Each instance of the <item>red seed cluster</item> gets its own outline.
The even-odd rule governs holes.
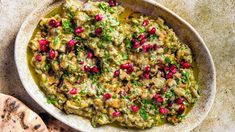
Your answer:
[[[69,92],[69,94],[73,95],[77,94],[77,88],[72,88]]]
[[[136,106],[132,105],[131,108],[133,112],[138,112],[139,110],[140,109]]]
[[[118,77],[120,74],[120,70],[116,70],[114,73],[114,77]]]
[[[121,112],[119,111],[115,111],[117,112],[113,112],[113,116],[116,117],[120,116],[121,114]]]
[[[42,56],[38,54],[38,55],[35,56],[35,60],[39,62],[41,62],[42,58]]]
[[[57,27],[61,26],[61,22],[57,21],[53,19],[49,21],[49,25],[52,27],[58,28]]]
[[[80,26],[81,27],[77,27],[75,30],[75,34],[77,35],[83,32],[84,30],[84,28]]]
[[[74,47],[75,43],[76,45],[77,43],[75,40],[71,39],[68,43],[69,47],[72,47],[70,48]]]
[[[41,39],[39,42],[40,51],[43,51],[44,52],[48,50],[49,49],[48,45],[49,43],[50,42],[45,39]]]
[[[111,98],[113,96],[109,93],[105,93],[103,96],[104,100],[107,100]]]
[[[186,68],[186,69],[190,68],[191,64],[187,61],[185,60],[181,62],[181,66],[182,68]]]
[[[161,114],[167,114],[168,113],[168,109],[163,107],[160,107],[159,112]]]

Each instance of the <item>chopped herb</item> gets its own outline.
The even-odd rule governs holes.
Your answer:
[[[156,57],[154,54],[153,56],[151,56],[150,60],[153,61],[157,58]]]
[[[187,71],[183,71],[182,74],[183,75],[182,80],[184,83],[188,82],[190,78],[190,73]]]
[[[171,63],[171,59],[168,57],[166,57],[165,60],[165,62],[170,63]]]
[[[45,66],[45,70],[48,71],[51,67],[51,66],[50,62],[47,62]]]
[[[147,99],[143,99],[145,100],[142,100],[142,103],[145,105],[153,103],[152,102],[152,100]]]
[[[151,35],[149,39],[150,39],[151,43],[154,39],[158,39],[158,36],[156,35]]]
[[[141,86],[143,85],[136,80],[133,80],[131,83],[135,86]]]
[[[167,53],[169,50],[169,48],[167,47],[165,48],[164,49],[164,53]]]
[[[73,98],[77,101],[81,101],[81,97],[78,95],[77,95]]]
[[[149,119],[148,118],[148,114],[144,108],[141,108],[139,113],[141,117],[145,120]]]
[[[58,36],[57,35],[54,39],[54,44],[57,45],[59,44],[60,40]]]
[[[108,4],[107,6],[104,2],[100,2],[100,8],[101,10],[106,11],[107,7],[108,9]]]
[[[114,8],[111,7],[103,2],[101,2],[99,6],[101,10],[106,11],[106,10],[110,13],[114,13],[115,12]]]
[[[144,27],[140,27],[139,29],[140,33],[144,33],[146,31]]]
[[[171,98],[174,94],[175,93],[171,91],[167,91],[169,92],[166,92],[165,97],[167,98]]]
[[[87,88],[83,88],[85,89],[82,89],[79,93],[82,95],[86,95],[87,93]]]
[[[112,36],[111,36],[108,34],[104,34],[103,36],[103,40],[107,41],[111,41],[112,40]]]
[[[62,19],[62,26],[66,34],[67,33],[73,33],[74,29],[73,31],[72,25],[70,21],[71,20],[66,19]]]
[[[127,53],[125,53],[122,55],[123,59],[124,60],[128,60],[128,56]]]
[[[125,41],[125,45],[127,49],[131,49],[131,43],[130,39],[126,38]]]
[[[48,96],[47,99],[47,103],[50,104],[54,104],[54,106],[57,102],[57,100],[55,96]]]
[[[173,46],[171,49],[171,52],[174,53],[177,51],[177,47]]]
[[[112,95],[112,98],[115,99],[117,98],[117,95]]]

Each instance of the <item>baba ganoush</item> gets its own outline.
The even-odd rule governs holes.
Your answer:
[[[28,53],[29,63],[36,82],[45,94],[49,103],[54,105],[66,113],[78,115],[90,119],[92,126],[96,127],[114,123],[126,127],[140,128],[142,129],[160,125],[167,123],[176,124],[181,122],[198,99],[199,95],[199,87],[196,76],[195,68],[192,51],[186,44],[182,43],[172,29],[167,26],[161,18],[147,16],[124,7],[120,5],[113,0],[107,2],[99,1],[89,1],[85,3],[73,0],[67,0],[59,7],[45,17],[41,19],[29,44]]]

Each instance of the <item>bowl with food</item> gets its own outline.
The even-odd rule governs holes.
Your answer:
[[[27,17],[20,30],[17,36],[15,47],[15,58],[20,78],[26,90],[33,99],[43,108],[49,113],[66,124],[78,130],[85,131],[135,131],[139,130],[150,131],[171,131],[190,130],[196,127],[207,115],[212,105],[215,95],[215,70],[212,58],[207,48],[202,39],[192,26],[174,13],[156,2],[149,0],[91,1],[74,0],[56,1],[51,0],[44,3]]]

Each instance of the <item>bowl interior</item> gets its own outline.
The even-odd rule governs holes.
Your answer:
[[[188,131],[194,128],[201,123],[208,113],[212,105],[215,95],[215,70],[213,62],[210,54],[207,48],[202,39],[192,26],[190,25],[181,18],[172,12],[161,5],[157,3],[152,0],[117,0],[123,5],[131,8],[142,13],[153,16],[159,16],[164,19],[169,27],[173,28],[177,35],[183,43],[188,44],[192,50],[195,57],[197,66],[199,70],[198,76],[200,85],[204,86],[203,87],[200,99],[189,113],[186,119],[181,123],[175,126],[167,124],[149,129],[143,131],[179,131],[183,130]],[[28,43],[31,38],[33,32],[41,18],[60,5],[64,1],[47,0],[49,1],[43,1],[44,3],[29,15],[22,25],[16,39],[15,46],[15,59],[20,78],[26,90],[33,99],[43,108],[49,113],[59,120],[72,127],[78,130],[85,131],[113,131],[135,131],[137,130],[119,128],[111,126],[106,125],[98,128],[93,128],[90,123],[90,121],[81,117],[73,115],[67,115],[52,105],[48,104],[44,95],[40,90],[36,84],[30,72],[27,60],[27,47]]]

